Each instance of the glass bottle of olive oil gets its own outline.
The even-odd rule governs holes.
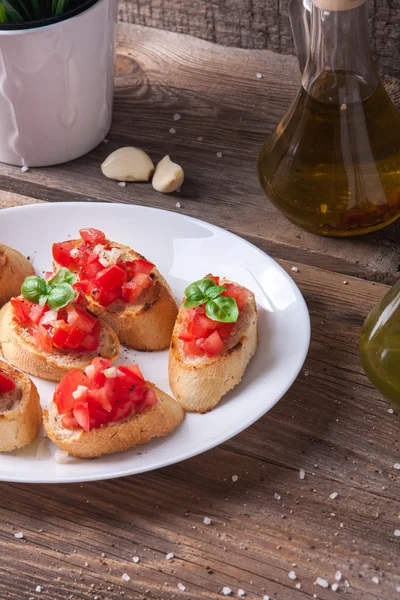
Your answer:
[[[384,227],[400,217],[400,116],[381,83],[373,63],[368,38],[367,3],[363,0],[313,0],[302,26],[298,6],[299,0],[291,0],[291,21],[302,74],[302,85],[298,96],[287,114],[262,149],[259,161],[259,177],[266,196],[290,219],[298,225],[315,233],[334,236],[351,236],[365,233]]]
[[[362,365],[368,377],[373,384],[392,404],[396,409],[400,411],[400,282],[398,282],[372,310],[365,321],[360,340],[360,350]]]

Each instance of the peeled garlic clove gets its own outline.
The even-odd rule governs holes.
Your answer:
[[[154,164],[148,155],[141,149],[134,147],[123,147],[111,153],[101,166],[102,173],[108,178],[122,182],[131,181],[148,181],[154,171]]]
[[[158,164],[153,177],[152,184],[156,191],[164,193],[171,193],[176,191],[183,184],[184,178],[184,170],[177,164],[172,162],[167,154]]]

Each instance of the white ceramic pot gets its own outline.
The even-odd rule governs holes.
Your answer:
[[[111,125],[114,82],[117,5],[117,0],[99,0],[88,9],[76,15],[46,26],[23,29],[0,30],[0,161],[14,165],[36,167],[53,165],[72,160],[90,151],[104,139]]]

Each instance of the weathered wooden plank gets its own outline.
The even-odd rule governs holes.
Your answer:
[[[183,463],[136,477],[98,483],[49,486],[0,484],[0,543],[2,550],[0,564],[0,598],[15,600],[32,597],[48,600],[115,599],[119,598],[203,600],[221,598],[222,587],[229,586],[236,597],[238,588],[244,589],[249,600],[261,600],[265,594],[272,599],[299,600],[317,595],[324,600],[332,600],[334,593],[313,584],[319,575],[331,584],[338,569],[343,575],[339,590],[353,600],[393,600],[400,581],[398,570],[399,540],[393,534],[398,527],[400,475],[392,466],[400,457],[399,418],[388,412],[388,405],[368,383],[359,363],[357,344],[361,324],[370,307],[388,290],[385,286],[350,278],[344,286],[343,276],[298,264],[299,272],[289,271],[293,263],[281,261],[303,290],[311,314],[313,333],[309,357],[296,383],[281,402],[255,425],[221,447]],[[25,533],[23,541],[13,538],[17,530]],[[306,469],[305,480],[299,480],[299,468]],[[205,516],[212,518],[212,525],[202,523]],[[298,578],[292,581],[287,574],[293,570]],[[132,577],[128,583],[122,580],[123,572]],[[165,559],[170,551],[176,556],[171,562]],[[138,565],[132,562],[133,555],[141,557]],[[235,484],[231,481],[234,474],[240,478]],[[178,582],[187,588],[179,591]],[[43,591],[34,593],[39,584]]]
[[[193,35],[214,43],[243,48],[263,48],[286,54],[294,54],[294,49],[288,14],[288,0],[193,0],[189,2],[182,0],[169,0],[165,3],[161,0],[120,0],[119,16],[122,21]],[[396,27],[400,17],[400,7],[398,3],[385,0],[369,0],[370,39],[377,66],[381,74],[400,76],[400,42]]]
[[[272,131],[294,97],[299,84],[298,70],[295,58],[264,51],[220,47],[188,36],[121,24],[114,120],[108,144],[102,144],[90,154],[69,164],[45,169],[34,169],[22,174],[19,168],[0,165],[0,189],[41,200],[80,200],[85,199],[142,204],[183,212],[188,215],[205,219],[240,234],[266,250],[284,248],[286,257],[294,256],[324,267],[338,259],[338,267],[345,272],[388,281],[395,279],[400,261],[399,245],[400,222],[379,233],[358,239],[328,239],[303,232],[284,218],[264,197],[258,182],[256,168],[258,153],[266,136]],[[186,181],[179,195],[160,195],[148,184],[127,185],[124,189],[102,176],[99,166],[110,151],[120,146],[133,144],[142,147],[156,160],[168,153],[185,167]],[[263,73],[263,79],[256,79],[257,72]],[[174,114],[180,114],[180,120],[173,121]]]

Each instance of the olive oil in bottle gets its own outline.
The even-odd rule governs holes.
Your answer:
[[[365,321],[360,340],[360,353],[363,367],[371,382],[392,404],[394,408],[400,411],[400,282],[398,282],[372,310]]]

